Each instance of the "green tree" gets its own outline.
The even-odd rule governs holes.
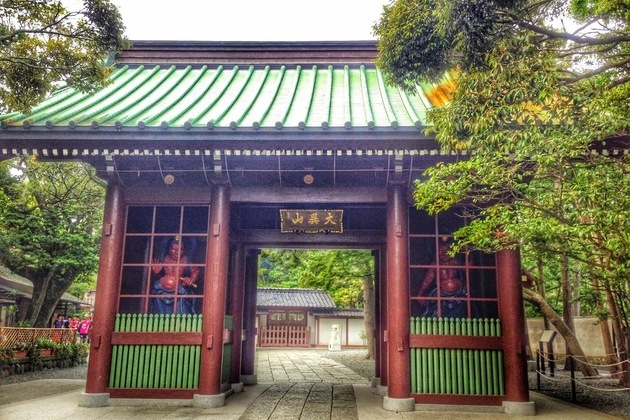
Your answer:
[[[0,163],[0,201],[4,203],[0,208],[0,263],[18,274],[31,280],[34,286],[31,304],[18,318],[36,327],[46,327],[61,296],[75,282],[89,281],[97,269],[104,197],[104,188],[89,165],[74,163],[39,163],[29,158],[21,158]]]
[[[15,111],[27,112],[38,103],[61,81],[82,91],[91,91],[107,84],[109,75],[113,68],[110,58],[129,44],[123,34],[124,28],[120,14],[115,6],[108,0],[84,0],[82,10],[70,11],[65,8],[62,1],[46,0],[4,0],[0,4],[0,112]]]
[[[628,304],[630,293],[630,182],[627,153],[607,155],[602,151],[620,142],[627,148],[627,137],[630,132],[630,5],[625,1],[574,0],[570,1],[400,0],[385,8],[381,20],[374,28],[379,43],[379,64],[389,82],[408,87],[423,79],[438,80],[446,70],[456,74],[457,87],[447,105],[429,111],[430,131],[445,149],[457,152],[466,151],[471,158],[437,165],[426,172],[426,178],[416,184],[415,199],[418,206],[435,213],[458,205],[472,223],[456,232],[457,249],[481,249],[487,251],[520,246],[525,254],[524,261],[552,261],[560,267],[578,269],[584,282],[583,289],[596,292],[563,297],[565,307],[577,298],[607,301],[621,344],[627,345],[630,315]],[[568,30],[569,17],[577,22]],[[533,264],[527,272],[536,272]],[[541,302],[528,294],[534,303]]]

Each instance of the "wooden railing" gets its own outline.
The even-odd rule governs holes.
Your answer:
[[[411,352],[411,386],[413,394],[447,394],[500,396],[505,394],[502,344],[501,337],[501,325],[499,319],[481,319],[423,318],[411,318],[410,334]]]
[[[0,327],[0,348],[14,348],[16,345],[36,343],[40,339],[49,339],[59,344],[71,344],[75,343],[76,335],[76,329],[62,328],[58,329],[52,328],[29,328],[7,327]]]
[[[292,326],[262,326],[259,338],[259,346],[264,347],[309,347],[311,338],[310,327]]]

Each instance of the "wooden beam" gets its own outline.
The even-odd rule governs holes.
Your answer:
[[[386,189],[382,188],[262,188],[236,187],[232,189],[232,202],[276,203],[332,203],[336,202],[351,203],[386,203],[387,199]]]
[[[345,232],[342,234],[283,234],[278,230],[239,230],[232,233],[231,237],[234,241],[243,243],[249,247],[272,247],[311,248],[315,246],[322,248],[370,249],[377,248],[385,242],[385,232],[372,231],[350,232]]]

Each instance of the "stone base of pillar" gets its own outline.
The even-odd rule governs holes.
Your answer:
[[[377,395],[382,396],[387,396],[388,392],[388,386],[378,385],[376,387]]]
[[[380,378],[378,377],[373,377],[371,380],[371,387],[376,388],[379,384],[380,386]]]
[[[244,388],[244,383],[242,382],[238,382],[240,383],[235,383],[231,384],[231,388],[232,392],[237,393],[238,393],[242,392]]]
[[[80,397],[79,407],[86,407],[91,408],[109,406],[110,393],[82,393]]]
[[[415,411],[415,398],[391,398],[386,395],[383,399],[383,409],[388,411],[403,412],[410,412]]]
[[[253,375],[242,375],[240,376],[241,382],[245,385],[255,385],[258,383],[257,380],[257,375],[255,374],[251,374]]]
[[[193,395],[193,407],[208,408],[212,408],[221,407],[225,406],[225,399],[226,397],[224,393],[214,395],[203,395],[197,394]]]
[[[527,402],[519,402],[503,401],[502,405],[506,414],[514,415],[529,416],[536,416],[536,409],[535,402],[531,401]]]

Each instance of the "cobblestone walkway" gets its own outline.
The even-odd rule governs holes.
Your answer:
[[[281,350],[265,350],[256,352],[257,360],[257,379],[259,383],[272,382],[325,382],[337,384],[341,383],[350,384],[368,384],[367,380],[342,364],[332,360],[318,356],[316,352],[311,352],[307,350],[297,350],[293,351]]]
[[[240,416],[238,420],[358,420],[358,415],[354,391],[351,384],[342,384],[303,382],[294,383],[290,382],[280,382],[272,385],[250,404],[244,413]]]

